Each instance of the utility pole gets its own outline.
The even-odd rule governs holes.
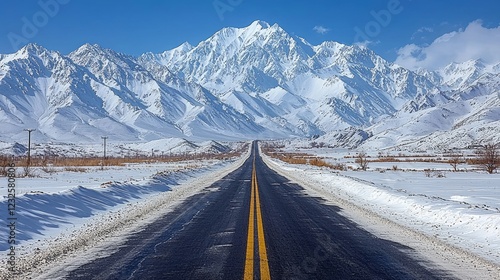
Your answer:
[[[31,155],[30,157],[31,143],[31,132],[36,131],[36,129],[24,129],[24,131],[28,131],[28,150],[27,167],[31,166],[30,165],[30,161]]]
[[[103,136],[101,137],[103,140],[104,147],[103,154],[103,158],[101,168],[101,170],[104,170],[104,166],[106,158],[106,141],[108,138],[107,136]]]

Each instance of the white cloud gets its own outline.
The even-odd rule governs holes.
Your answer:
[[[330,30],[331,29],[321,26],[316,26],[312,29],[317,33],[321,34],[325,34],[329,32]]]
[[[381,42],[379,41],[365,41],[361,42],[357,42],[353,44],[361,47],[368,48],[370,46],[374,46],[379,44]]]
[[[432,32],[434,31],[434,29],[429,27],[422,27],[418,29],[417,32],[417,33]]]
[[[434,31],[434,29],[429,27],[421,27],[411,36],[411,40],[425,39],[426,38],[425,35],[427,33],[433,33]]]
[[[429,46],[418,46],[414,44],[407,45],[398,50],[398,56],[395,63],[410,69],[425,68],[431,70],[435,70],[443,67],[453,62],[459,63],[474,59],[481,59],[488,63],[500,63],[500,26],[493,28],[482,27],[482,21],[478,20],[470,23],[464,30],[460,30],[445,34],[435,40]]]

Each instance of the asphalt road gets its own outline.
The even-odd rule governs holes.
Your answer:
[[[173,211],[132,236],[110,256],[94,260],[69,272],[66,279],[306,279],[440,279],[453,278],[442,271],[432,269],[432,264],[415,259],[410,247],[376,237],[340,214],[338,206],[326,205],[321,199],[306,195],[302,188],[269,169],[258,155],[254,148],[253,154],[241,167],[201,193],[189,198]]]

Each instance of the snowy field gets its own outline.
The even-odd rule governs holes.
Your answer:
[[[488,174],[479,171],[471,172],[452,172],[450,164],[402,162],[394,163],[369,163],[369,171],[340,171],[308,165],[290,164],[275,159],[267,158],[269,165],[286,176],[308,187],[314,195],[319,195],[330,201],[346,201],[346,205],[353,204],[362,209],[375,214],[391,222],[457,248],[464,253],[479,256],[492,266],[488,269],[495,271],[495,279],[500,279],[500,174]],[[350,152],[343,150],[329,151],[325,150],[307,151],[309,154],[316,153],[332,162],[341,162],[349,166],[355,166],[354,159],[343,157]],[[430,178],[425,175],[424,169],[434,169],[438,172],[430,172]],[[394,164],[398,166],[398,171],[389,170]]]
[[[350,176],[364,181],[371,185],[382,189],[386,188],[394,191],[407,193],[407,195],[427,197],[439,200],[447,201],[454,204],[460,204],[472,208],[481,208],[500,213],[500,174],[490,174],[475,172],[439,172],[443,177],[437,177],[431,174],[431,177],[425,176],[425,172],[391,171],[393,170],[382,173],[374,171],[362,172],[358,172],[350,171],[341,173],[345,176]],[[414,166],[419,164],[411,164]]]
[[[152,175],[163,172],[172,173],[206,167],[219,162],[207,160],[208,161],[188,161],[168,163],[155,163],[127,164],[124,166],[107,166],[104,171],[99,167],[95,166],[87,167],[71,167],[67,169],[64,167],[51,167],[51,172],[47,173],[37,166],[33,168],[33,173],[34,177],[28,178],[16,178],[16,194],[21,195],[29,193],[41,193],[52,194],[80,187],[94,189],[103,186],[108,182],[147,183]],[[19,172],[22,172],[22,167],[19,167]],[[0,186],[0,190],[7,186]]]
[[[202,191],[205,187],[241,165],[248,156],[248,152],[244,157],[225,160],[201,160],[170,163],[142,164],[131,164],[121,167],[106,167],[104,171],[97,167],[78,167],[83,172],[69,172],[55,166],[56,172],[48,175],[40,169],[36,170],[37,178],[16,178],[16,242],[15,251],[17,268],[24,273],[37,272],[38,266],[52,263],[56,260],[64,260],[64,256],[80,254],[104,241],[106,236],[117,234],[112,242],[120,242],[127,235],[118,233],[142,225],[168,211],[185,198]],[[6,242],[0,244],[0,279],[7,275],[9,246]],[[0,209],[7,211],[7,177],[4,185],[0,189],[3,195],[0,201]],[[0,230],[0,239],[9,240],[9,230]],[[24,274],[19,279],[26,279]]]

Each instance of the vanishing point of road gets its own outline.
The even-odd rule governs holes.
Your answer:
[[[340,208],[326,204],[319,198],[307,195],[300,186],[279,175],[265,164],[259,154],[256,143],[252,143],[252,155],[241,167],[198,194],[188,198],[174,210],[147,226],[141,231],[133,234],[109,256],[93,260],[68,272],[66,279],[279,279],[440,279],[453,278],[442,271],[432,269],[432,265],[413,257],[411,248],[375,236],[340,214]]]

